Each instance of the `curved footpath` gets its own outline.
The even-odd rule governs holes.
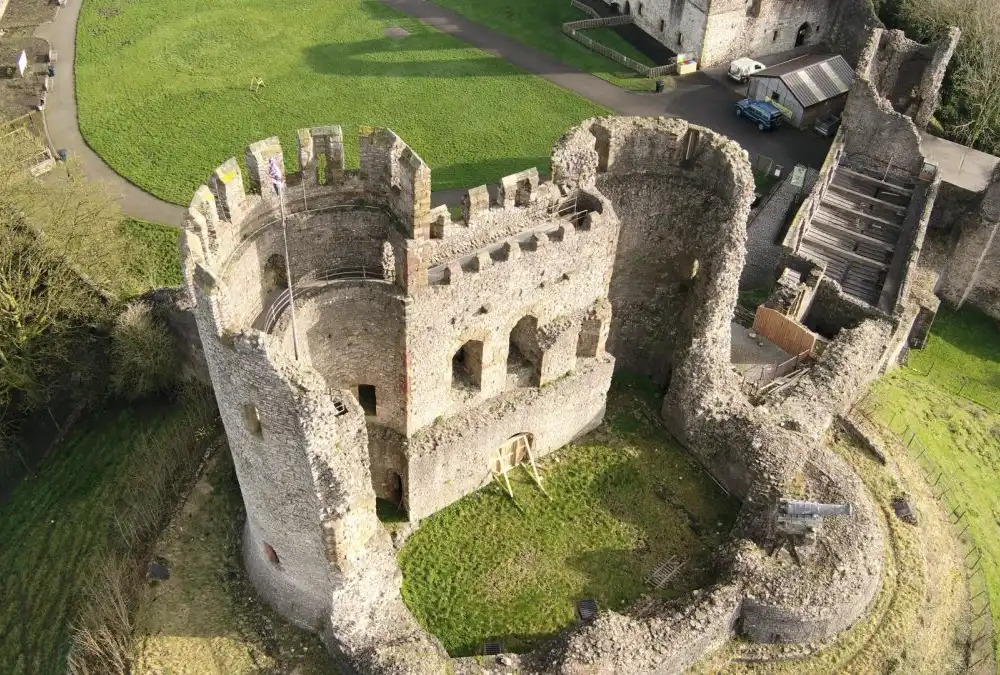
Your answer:
[[[647,116],[672,115],[711,128],[739,142],[752,153],[764,154],[787,167],[800,163],[819,167],[825,157],[826,147],[822,142],[806,141],[805,136],[793,140],[782,134],[763,134],[731,114],[735,93],[703,73],[696,73],[679,79],[673,91],[660,95],[625,91],[597,77],[570,67],[544,54],[425,0],[381,0],[387,5],[454,37],[622,115]],[[185,209],[154,197],[115,172],[85,142],[78,127],[74,77],[76,24],[83,0],[70,0],[68,5],[59,9],[54,21],[38,26],[34,36],[46,39],[58,54],[56,73],[44,113],[49,140],[55,149],[64,149],[80,158],[85,174],[91,179],[111,184],[121,195],[121,209],[126,216],[180,227]],[[466,192],[463,188],[433,192],[433,204],[458,204]]]

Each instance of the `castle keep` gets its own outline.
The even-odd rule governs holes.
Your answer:
[[[299,132],[299,172],[287,180],[283,205],[268,173],[272,162],[283,170],[285,158],[276,138],[252,144],[246,153],[247,181],[234,158],[218,168],[192,201],[184,241],[187,277],[196,303],[196,319],[247,507],[245,555],[256,584],[268,601],[301,624],[320,629],[333,611],[330,593],[350,577],[374,575],[391,549],[374,513],[376,496],[402,504],[413,520],[424,517],[488,482],[506,440],[522,434],[535,457],[557,449],[601,422],[614,361],[604,349],[611,314],[607,296],[618,226],[608,203],[593,192],[540,185],[535,169],[505,178],[499,204],[491,207],[485,187],[468,192],[461,222],[453,222],[446,208],[430,209],[430,168],[389,130],[366,130],[361,137],[361,171],[345,171],[340,127],[323,127]],[[384,578],[399,576],[390,556]]]

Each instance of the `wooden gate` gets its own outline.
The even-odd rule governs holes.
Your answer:
[[[811,355],[817,339],[816,335],[799,323],[775,310],[767,308],[762,305],[757,309],[753,326],[754,331],[772,342],[788,354],[795,356],[806,352]]]

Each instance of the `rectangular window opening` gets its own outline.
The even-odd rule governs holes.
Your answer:
[[[262,437],[262,424],[256,407],[252,404],[246,404],[244,407],[244,416],[248,431],[253,435],[258,438]]]
[[[377,413],[376,387],[372,385],[358,384],[358,401],[367,416],[375,416]]]

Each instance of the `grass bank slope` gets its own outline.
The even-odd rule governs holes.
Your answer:
[[[683,572],[662,591],[668,596],[684,593],[709,582],[711,550],[727,536],[738,508],[662,429],[649,421],[641,411],[656,408],[655,394],[643,383],[617,381],[610,395],[606,421],[598,430],[540,462],[544,485],[551,498],[545,497],[521,468],[511,473],[516,503],[495,483],[426,519],[400,553],[404,600],[424,627],[439,637],[452,655],[477,654],[486,638],[501,637],[506,651],[530,650],[574,621],[576,600],[595,599],[601,607],[620,609],[649,590],[643,579],[671,555],[689,561]]]
[[[89,145],[121,175],[162,199],[184,205],[216,166],[234,155],[241,158],[246,143],[279,134],[291,171],[296,163],[296,129],[336,123],[344,127],[348,166],[358,166],[357,129],[364,125],[391,127],[433,168],[434,189],[471,187],[532,166],[546,172],[551,146],[566,130],[585,118],[608,111],[372,0],[295,0],[279,3],[263,0],[164,0],[155,4],[116,0],[86,0],[78,25],[76,72],[80,127]],[[409,32],[405,38],[391,38],[385,31],[393,26]],[[252,78],[261,77],[266,84],[255,94],[248,89]]]
[[[155,548],[156,559],[170,569],[170,579],[150,585],[137,616],[137,639],[139,644],[136,673],[196,673],[200,675],[247,675],[261,673],[295,673],[299,675],[319,675],[338,672],[318,637],[296,629],[259,601],[244,575],[240,551],[240,535],[244,509],[228,449],[215,456]]]
[[[0,672],[13,675],[44,675],[65,673],[71,621],[83,586],[88,579],[94,555],[112,536],[116,499],[130,477],[123,475],[131,451],[147,433],[173,435],[186,420],[181,407],[132,407],[106,411],[80,426],[68,440],[53,449],[51,456],[32,477],[26,479],[0,508],[0,540],[8,543],[0,549],[0,638]]]
[[[926,350],[910,353],[909,366],[880,381],[874,389],[873,398],[880,404],[877,413],[881,422],[900,432],[907,427],[916,433],[931,459],[950,477],[953,489],[950,497],[968,509],[969,531],[984,554],[981,561],[989,590],[994,626],[994,652],[1000,650],[996,627],[1000,625],[1000,450],[1000,384],[1000,329],[995,321],[970,309],[958,313],[944,309],[937,316]]]

